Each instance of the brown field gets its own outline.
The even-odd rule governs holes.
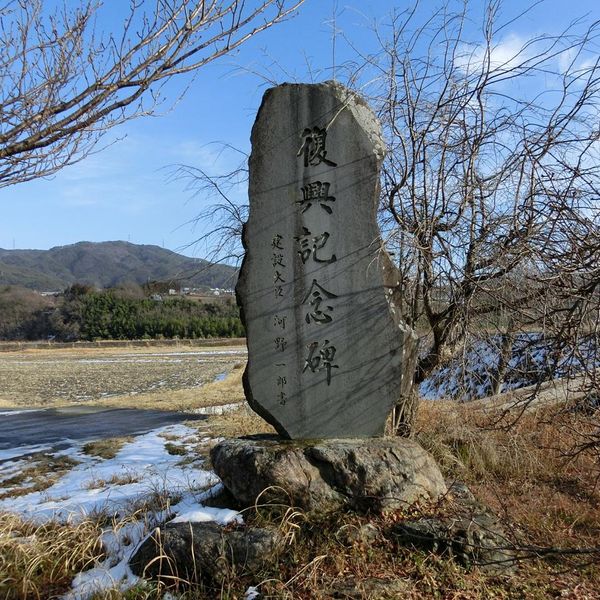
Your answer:
[[[0,407],[48,407],[82,403],[89,403],[125,407],[190,408],[200,405],[225,403],[231,401],[222,394],[210,395],[213,381],[220,389],[225,382],[214,380],[221,375],[230,373],[236,366],[243,365],[246,359],[245,346],[225,346],[205,347],[147,347],[31,349],[0,353]],[[210,398],[204,396],[205,390]]]

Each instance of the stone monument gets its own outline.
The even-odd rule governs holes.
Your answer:
[[[285,437],[295,439],[372,437],[382,435],[387,417],[402,395],[410,390],[415,364],[417,343],[415,335],[397,319],[385,283],[394,269],[383,247],[376,218],[378,201],[380,165],[385,153],[379,123],[363,100],[340,84],[330,82],[312,85],[283,84],[266,92],[252,131],[252,153],[250,159],[250,214],[242,236],[246,253],[236,291],[246,329],[249,357],[243,384],[249,405]]]
[[[236,291],[246,329],[249,356],[244,378],[245,395],[251,407],[276,428],[281,437],[224,440],[210,451],[213,468],[238,505],[251,506],[259,496],[261,501],[290,503],[311,512],[336,510],[344,507],[367,512],[393,510],[426,499],[436,499],[447,490],[435,460],[412,439],[380,437],[393,406],[411,392],[417,347],[416,334],[399,320],[391,292],[399,277],[382,245],[376,218],[379,188],[379,169],[385,152],[378,121],[361,98],[335,82],[311,85],[281,85],[266,92],[252,132],[252,153],[250,159],[250,214],[242,236],[246,252]]]

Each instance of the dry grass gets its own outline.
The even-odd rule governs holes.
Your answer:
[[[92,479],[85,484],[86,489],[100,489],[113,486],[125,485],[140,482],[140,478],[133,473],[129,473],[119,474],[115,473],[108,479]]]
[[[27,456],[26,461],[17,474],[2,480],[0,494],[0,500],[11,497],[15,497],[45,490],[51,487],[63,475],[79,463],[75,460],[67,456],[55,456],[41,452]]]
[[[423,404],[419,413],[417,438],[436,458],[449,478],[456,478],[467,482],[479,498],[490,506],[510,524],[524,543],[548,547],[573,548],[600,547],[600,464],[594,450],[572,456],[572,449],[578,445],[581,433],[595,425],[584,416],[574,413],[558,413],[554,406],[526,414],[511,427],[503,428],[499,416],[483,410],[474,410],[468,405],[436,402]]]
[[[170,578],[173,590],[181,600],[241,600],[250,585],[258,586],[264,598],[287,600],[331,600],[335,598],[360,600],[411,599],[417,600],[448,599],[474,600],[505,599],[541,600],[555,597],[588,600],[600,597],[596,584],[597,571],[592,568],[585,570],[564,562],[554,568],[540,560],[530,560],[521,565],[518,573],[490,576],[478,569],[466,570],[447,558],[416,550],[402,544],[395,532],[397,523],[408,516],[428,514],[440,507],[423,507],[408,514],[400,511],[381,517],[342,513],[319,519],[313,516],[309,519],[300,512],[284,506],[258,507],[245,514],[249,525],[276,527],[285,541],[280,549],[260,571],[251,573],[232,570],[223,565],[222,580],[209,584],[191,584],[182,579]],[[137,600],[162,597],[165,588],[132,589],[126,594],[113,593],[102,598]],[[375,534],[368,538],[360,536],[366,525]]]
[[[91,456],[96,456],[105,459],[113,459],[125,444],[133,441],[134,438],[130,436],[124,436],[126,437],[109,438],[92,441],[83,445],[82,450],[83,453]]]
[[[100,541],[100,528],[94,522],[86,521],[76,526],[62,525],[53,522],[39,525],[24,521],[12,514],[0,514],[0,597],[4,600],[40,600],[55,597],[69,589],[73,576],[77,573],[93,566],[94,561],[102,556],[102,547]]]
[[[189,452],[183,445],[175,444],[171,442],[166,442],[164,446],[168,454],[173,455],[185,456]]]
[[[189,411],[194,409],[225,404],[241,402],[245,401],[241,380],[245,364],[240,362],[235,362],[225,379],[217,381],[212,380],[202,386],[189,389],[171,390],[163,390],[150,393],[143,393],[132,396],[117,396],[97,401],[95,405],[110,407],[121,408],[130,406],[136,408],[145,409]]]
[[[212,435],[220,437],[237,437],[258,434],[271,434],[276,433],[275,429],[260,417],[245,403],[238,410],[232,411],[219,415],[211,415],[208,419],[208,426]]]

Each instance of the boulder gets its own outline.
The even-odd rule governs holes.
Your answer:
[[[219,583],[226,573],[252,572],[273,558],[274,551],[279,547],[281,540],[279,533],[269,529],[238,526],[225,528],[213,522],[179,522],[167,524],[155,530],[141,545],[130,560],[130,567],[134,574],[145,578],[162,579],[172,583],[174,578],[190,582]]]
[[[381,512],[406,507],[420,501],[436,500],[447,491],[444,480],[433,458],[415,441],[404,438],[337,439],[305,441],[284,440],[274,437],[261,436],[253,438],[224,440],[210,451],[214,469],[226,488],[241,505],[249,506],[257,502],[278,502],[298,507],[310,512],[325,512],[348,508],[363,512]]]

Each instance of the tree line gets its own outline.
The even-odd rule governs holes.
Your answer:
[[[64,295],[54,298],[44,298],[28,290],[9,286],[0,289],[0,339],[11,340],[29,340],[52,339],[59,341],[110,339],[138,339],[240,337],[245,335],[237,307],[231,300],[221,303],[203,303],[180,297],[159,300],[144,296],[139,288],[135,290],[131,287],[95,291],[86,286],[76,284],[65,290]]]

